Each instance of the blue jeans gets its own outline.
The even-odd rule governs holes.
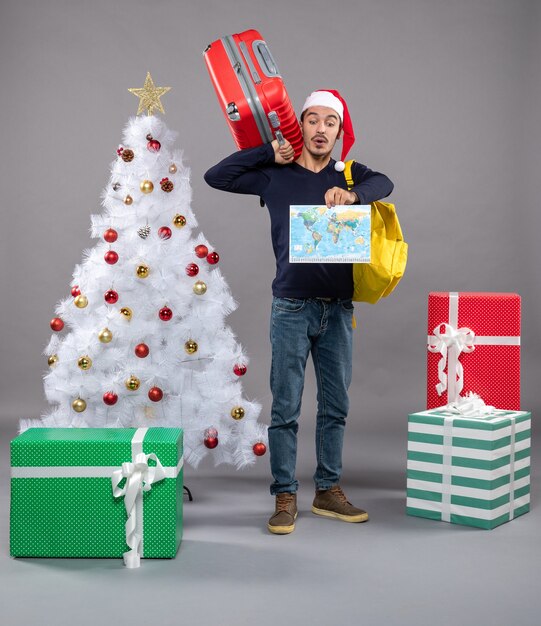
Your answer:
[[[328,489],[339,482],[342,468],[342,452],[345,424],[349,406],[348,389],[351,381],[352,367],[352,325],[353,305],[351,299],[327,301],[319,298],[299,299],[274,297],[273,301],[270,333],[272,348],[272,359],[270,382],[273,399],[271,415],[271,424],[268,431],[271,470],[274,481],[270,487],[271,494],[297,491],[298,485],[295,475],[297,448],[298,419],[300,414],[306,364],[309,353],[312,354],[317,382],[316,460],[317,465],[314,477],[316,489]]]

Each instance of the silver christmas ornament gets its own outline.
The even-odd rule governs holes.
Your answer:
[[[142,239],[146,239],[150,234],[151,233],[151,229],[149,225],[144,226],[138,229],[138,234]]]

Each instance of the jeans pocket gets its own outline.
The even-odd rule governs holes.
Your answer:
[[[354,310],[354,306],[351,298],[346,300],[342,300],[340,303],[343,310],[350,312]]]
[[[275,297],[273,303],[274,308],[279,311],[294,313],[301,311],[304,307],[306,303],[306,299],[286,298],[279,298]]]

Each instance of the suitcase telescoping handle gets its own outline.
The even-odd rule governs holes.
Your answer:
[[[279,145],[281,146],[285,144],[285,139],[280,129],[280,121],[278,116],[275,111],[268,112],[268,117],[271,127],[274,129],[275,135]]]

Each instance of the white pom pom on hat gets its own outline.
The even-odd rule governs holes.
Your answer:
[[[331,108],[337,112],[342,122],[343,139],[341,159],[335,163],[335,170],[339,172],[343,172],[345,168],[345,160],[348,153],[355,141],[355,137],[351,120],[346,102],[337,90],[316,90],[309,95],[304,104],[301,113],[313,106],[325,106]]]

